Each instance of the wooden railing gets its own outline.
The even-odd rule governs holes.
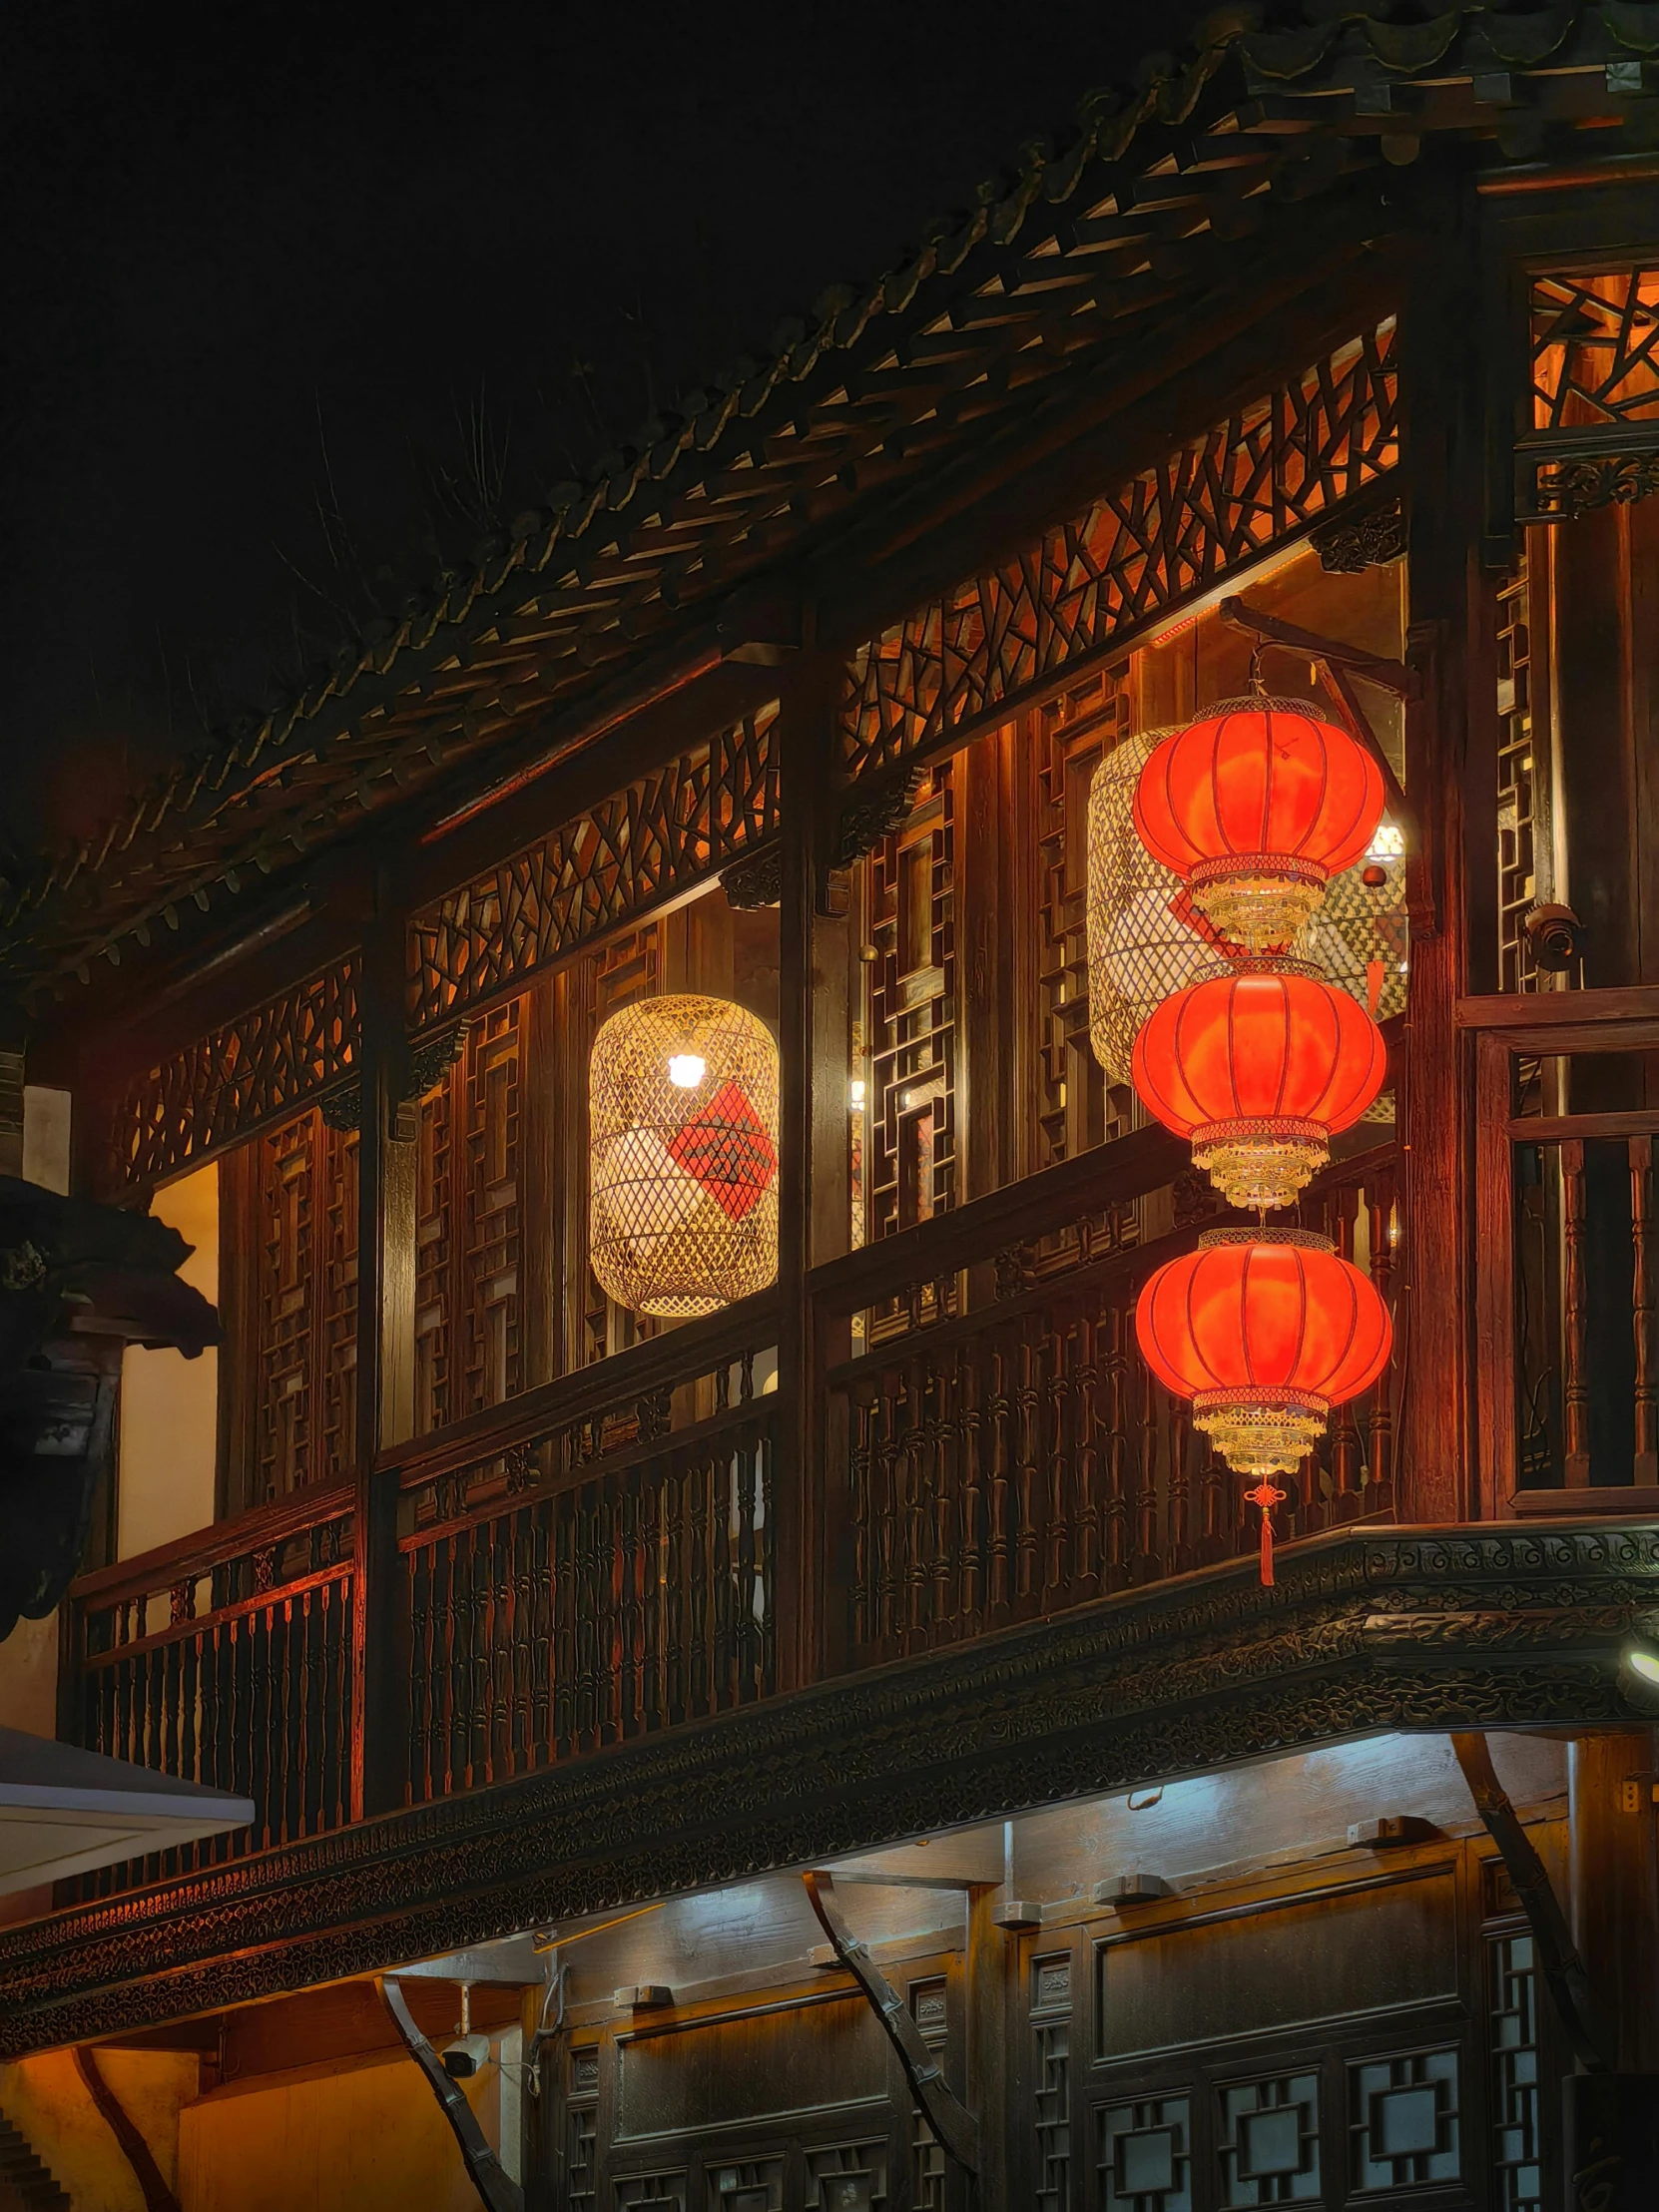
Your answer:
[[[1659,1051],[1659,988],[1525,994],[1464,1001],[1459,1021],[1475,1039],[1477,1378],[1483,1513],[1559,1512],[1569,1493],[1572,1510],[1659,1510],[1659,1253],[1654,1212],[1653,1151],[1659,1112],[1641,1102],[1646,1078],[1643,1056]]]
[[[508,1778],[553,1761],[761,1699],[777,1688],[775,1553],[776,1315],[764,1299],[656,1340],[549,1393],[543,1418],[527,1429],[517,1408],[512,1443],[482,1452],[449,1438],[402,1467],[401,1536],[410,1648],[408,1795],[414,1802]]]
[[[351,1735],[352,1492],[346,1488],[284,1502],[80,1579],[71,1599],[73,1731],[83,1746],[123,1760],[254,1799],[260,1813],[252,1828],[80,1878],[79,1895],[103,1895],[338,1827],[349,1817]]]
[[[1145,1277],[1221,1215],[1164,1132],[1151,1129],[879,1247],[823,1270],[812,1279],[827,1385],[823,1454],[831,1592],[844,1592],[844,1607],[825,1609],[830,1663],[856,1667],[1041,1616],[1233,1554],[1257,1541],[1240,1483],[1194,1429],[1189,1408],[1155,1382],[1136,1352],[1133,1307]],[[1279,1530],[1290,1537],[1392,1509],[1393,1374],[1337,1415],[1325,1447],[1289,1480]],[[1331,1167],[1305,1197],[1301,1221],[1328,1234],[1392,1297],[1399,1226],[1392,1136]],[[859,1334],[869,1349],[837,1361],[832,1352]]]
[[[1176,1140],[1152,1127],[831,1263],[806,1279],[806,1406],[778,1390],[782,1301],[769,1292],[381,1454],[370,1480],[397,1504],[372,1660],[393,1694],[376,1703],[352,1654],[354,1491],[304,1495],[81,1580],[72,1594],[72,1727],[93,1748],[253,1796],[260,1818],[244,1837],[97,1878],[104,1892],[306,1836],[349,1820],[358,1776],[395,1770],[379,1802],[422,1804],[766,1699],[798,1684],[1045,1615],[1249,1549],[1256,1532],[1241,1487],[1137,1358],[1133,1302],[1148,1271],[1222,1216]],[[1392,1509],[1395,1405],[1391,1374],[1288,1483],[1278,1529],[1284,1539]],[[1330,1234],[1391,1294],[1399,1221],[1391,1128],[1363,1130],[1307,1195],[1301,1218]]]

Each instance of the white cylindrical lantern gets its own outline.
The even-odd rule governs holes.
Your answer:
[[[778,1200],[779,1060],[772,1034],[756,1015],[733,1003],[701,995],[674,994],[641,1001],[610,1016],[596,1035],[590,1061],[590,1259],[599,1283],[616,1303],[638,1314],[680,1319],[710,1312],[772,1284],[778,1268]]]
[[[1142,1024],[1165,998],[1213,970],[1224,948],[1218,933],[1180,878],[1149,855],[1134,828],[1132,805],[1141,770],[1166,730],[1131,735],[1101,761],[1091,784],[1087,828],[1086,924],[1090,1028],[1092,1047],[1111,1084],[1129,1083],[1134,1040]],[[1401,839],[1384,822],[1371,854],[1331,879],[1324,904],[1304,928],[1295,950],[1382,1020],[1405,1005],[1407,941]]]

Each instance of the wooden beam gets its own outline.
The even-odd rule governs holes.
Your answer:
[[[483,2131],[458,2081],[450,2077],[433,2048],[411,2017],[398,1980],[388,1976],[378,1983],[383,2002],[404,2043],[423,2074],[458,2145],[469,2176],[486,2212],[525,2212],[523,2190],[506,2173]]]
[[[948,2088],[940,2062],[926,2044],[906,2004],[873,1961],[867,1946],[853,1936],[836,1900],[833,1877],[825,1871],[809,1871],[802,1875],[812,1908],[841,1964],[853,1975],[892,2044],[908,2084],[935,2137],[953,2162],[971,2174],[980,2172],[980,2129],[977,2121]]]

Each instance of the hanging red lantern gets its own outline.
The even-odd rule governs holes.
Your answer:
[[[1262,695],[1223,704],[1160,742],[1142,769],[1133,804],[1134,826],[1149,854],[1189,883],[1194,899],[1223,935],[1258,951],[1288,943],[1323,901],[1328,880],[1368,850],[1385,799],[1382,774],[1372,754],[1348,731],[1324,719],[1308,704]]]
[[[1285,1496],[1271,1478],[1294,1470],[1324,1431],[1331,1407],[1358,1395],[1383,1372],[1391,1350],[1391,1321],[1383,1301],[1363,1271],[1337,1255],[1328,1239],[1297,1229],[1218,1229],[1201,1236],[1197,1250],[1165,1264],[1148,1279],[1137,1303],[1136,1334],[1142,1356],[1160,1382],[1193,1403],[1195,1421],[1229,1465],[1257,1481],[1248,1496],[1262,1508],[1262,1580],[1273,1581],[1271,1507]]]
[[[1163,1000],[1137,1033],[1131,1066],[1135,1088],[1149,1112],[1192,1143],[1194,1160],[1232,1206],[1264,1209],[1288,1206],[1329,1158],[1330,1137],[1356,1123],[1381,1090],[1386,1071],[1386,1052],[1377,1024],[1351,994],[1331,985],[1310,965],[1280,961],[1272,967],[1245,961],[1232,972],[1197,982]]]

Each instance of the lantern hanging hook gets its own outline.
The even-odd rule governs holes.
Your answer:
[[[1249,681],[1251,692],[1256,698],[1265,700],[1268,696],[1264,673],[1264,659],[1267,641],[1259,639],[1253,648],[1249,665]]]

